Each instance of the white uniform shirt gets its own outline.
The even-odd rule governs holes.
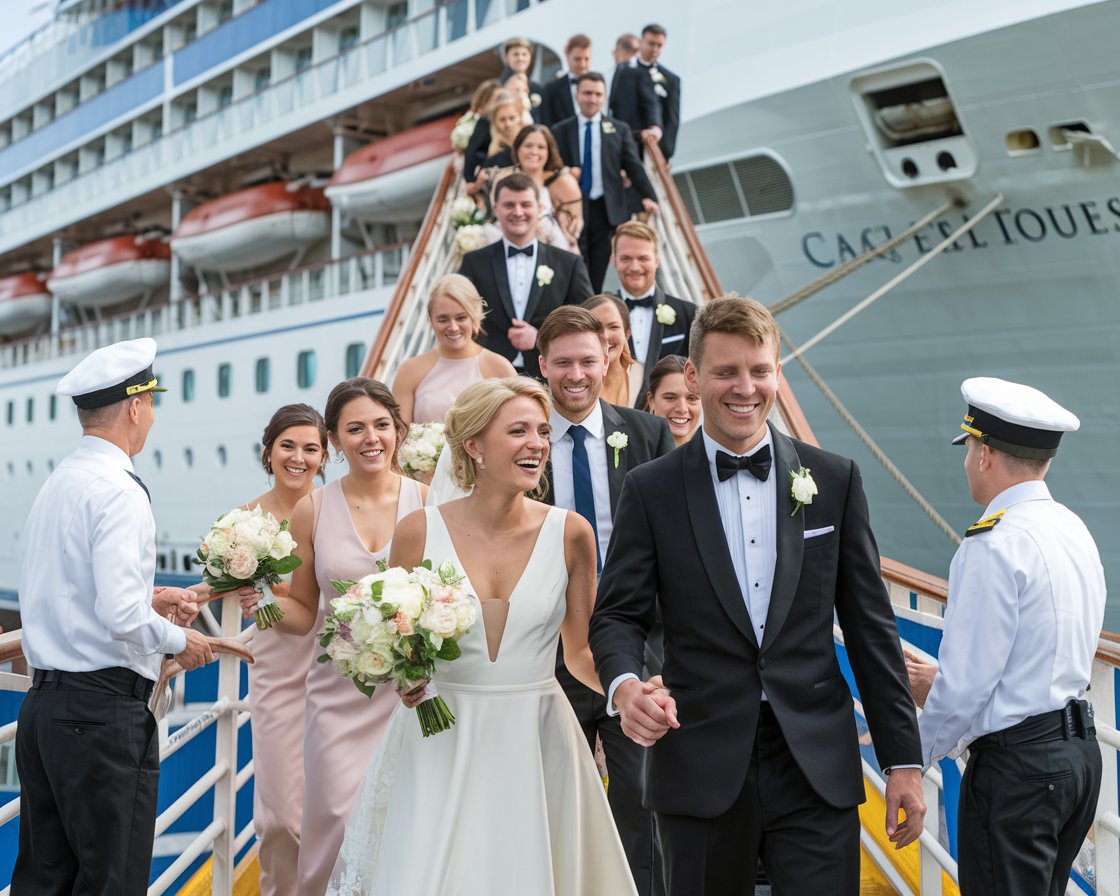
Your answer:
[[[596,530],[600,551],[600,557],[605,558],[613,526],[611,511],[607,461],[606,436],[601,404],[597,400],[588,416],[580,423],[588,432],[584,442],[587,451],[595,504]],[[572,459],[574,443],[568,431],[574,424],[560,415],[553,408],[550,419],[551,429],[550,438],[554,504],[559,507],[575,511],[575,503]]]
[[[578,132],[578,142],[580,163],[582,167],[586,125],[591,122],[591,155],[592,165],[591,186],[588,198],[594,200],[602,198],[604,194],[601,158],[601,147],[602,113],[597,114],[591,119],[585,118],[581,113],[577,112]]]
[[[945,755],[957,757],[974,738],[1010,727],[1033,715],[1059,709],[1085,694],[1104,617],[1106,591],[1102,565],[1093,538],[1079,517],[1053,499],[1042,481],[1026,481],[1005,490],[988,505],[983,517],[1005,511],[999,523],[989,530],[964,539],[951,564],[944,636],[939,653],[939,669],[919,720],[924,762],[927,766]]]
[[[533,240],[527,246],[533,250],[530,256],[520,252],[510,257],[509,248],[518,248],[503,237],[507,276],[516,319],[524,320],[532,284],[532,279],[536,271],[537,241]],[[513,361],[514,366],[520,368],[524,366],[523,354],[519,351]]]
[[[141,486],[127,474],[133,470],[131,460],[119,447],[99,438],[84,435],[78,448],[60,463],[39,492],[21,535],[19,594],[24,653],[32,668],[71,671],[89,671],[112,667],[126,667],[153,681],[157,679],[163,653],[179,653],[186,647],[185,631],[159,616],[151,607],[155,568],[155,525],[150,503]]]

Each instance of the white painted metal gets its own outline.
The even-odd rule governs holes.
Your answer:
[[[294,210],[265,215],[236,223],[210,232],[171,239],[172,251],[190,266],[204,270],[223,271],[246,270],[273,262],[328,236],[330,228],[330,212],[314,210]]]
[[[171,264],[167,259],[136,259],[124,261],[65,277],[52,277],[48,279],[48,289],[61,300],[85,308],[100,308],[115,305],[136,297],[145,292],[167,286]]]

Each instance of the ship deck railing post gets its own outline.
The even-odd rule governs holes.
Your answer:
[[[920,869],[920,894],[941,894],[943,869],[925,844],[919,841]],[[927,775],[922,778],[923,793],[927,808],[924,827],[934,839],[940,839],[940,807],[942,794],[937,782]]]
[[[216,783],[214,789],[214,821],[224,823],[213,845],[213,879],[212,893],[218,896],[230,896],[233,890],[236,853],[236,814],[238,747],[237,711],[226,710],[216,722],[216,746],[215,765],[224,764],[227,771]],[[231,706],[240,700],[240,660],[235,656],[223,654],[218,658],[218,700],[227,700]],[[241,628],[240,609],[236,594],[223,598],[220,621],[222,636],[226,638],[237,638]]]
[[[1089,695],[1093,705],[1099,743],[1102,754],[1102,778],[1093,833],[1095,856],[1096,893],[1100,896],[1120,896],[1120,840],[1116,824],[1120,802],[1118,798],[1118,778],[1115,736],[1117,725],[1116,698],[1116,683],[1117,669],[1110,664],[1095,662]]]

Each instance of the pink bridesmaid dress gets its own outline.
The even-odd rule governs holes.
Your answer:
[[[304,793],[301,829],[303,833],[298,862],[298,896],[323,896],[345,834],[345,826],[364,774],[399,698],[391,686],[378,687],[371,699],[364,696],[350,680],[336,673],[330,664],[312,662],[306,678],[306,709],[304,729]],[[321,591],[318,619],[310,637],[318,657],[317,635],[331,609],[329,601],[337,595],[330,580],[355,580],[376,571],[376,560],[389,558],[390,543],[377,552],[368,551],[355,528],[339,479],[313,492],[313,501],[319,509],[314,538],[316,577]],[[401,482],[396,521],[424,506],[419,483],[404,477]]]
[[[435,365],[415,388],[413,418],[413,423],[443,422],[447,411],[452,405],[460,392],[469,385],[483,379],[479,361],[480,355],[463,359],[450,359],[438,357]]]

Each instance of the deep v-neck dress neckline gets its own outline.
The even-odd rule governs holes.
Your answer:
[[[360,545],[372,556],[382,554],[391,543],[393,532],[381,548],[371,550],[359,530],[353,514],[345,488],[340,480],[339,490],[353,533]],[[398,483],[398,491],[397,500],[394,506],[394,520],[399,520],[401,499],[405,484],[402,478]]]

